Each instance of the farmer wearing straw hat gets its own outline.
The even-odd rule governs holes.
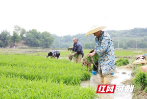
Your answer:
[[[100,58],[98,61],[98,73],[100,74],[101,82],[101,83],[105,84],[109,84],[109,76],[110,78],[109,74],[110,76],[111,72],[112,74],[115,68],[115,59],[114,61],[115,57],[113,43],[111,39],[109,34],[103,31],[102,30],[107,27],[103,26],[100,26],[102,27],[98,27],[93,29],[86,34],[86,36],[93,34],[95,35],[93,36],[96,36],[95,40],[96,44],[95,45],[95,49],[93,53],[89,53],[88,56],[92,57],[93,56],[96,54],[97,54],[101,57]]]

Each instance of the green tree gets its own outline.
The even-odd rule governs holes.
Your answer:
[[[49,48],[52,44],[54,40],[53,36],[51,36],[51,34],[49,32],[45,31],[46,32],[42,32],[41,37],[41,46],[45,48]]]
[[[4,47],[4,43],[0,40],[0,47]]]
[[[52,37],[50,33],[46,31],[41,33],[36,30],[37,29],[33,29],[29,31],[26,35],[25,39],[26,43],[24,44],[34,47],[40,47],[49,48],[52,44],[54,39],[53,36]]]
[[[20,42],[21,38],[14,30],[13,33],[13,37],[12,35],[11,40],[14,44],[15,46],[16,44],[16,43]]]
[[[6,47],[10,41],[10,39],[11,37],[9,32],[5,30],[3,31],[2,31],[0,35],[1,45],[0,46],[2,47]],[[2,45],[2,43],[3,43],[3,44]]]
[[[19,36],[21,33],[21,27],[17,25],[14,25],[14,32],[16,32]]]
[[[29,46],[35,47],[39,47],[40,45],[40,41],[36,39],[34,35],[30,33],[27,33],[26,36],[26,40],[25,38],[26,42],[25,44]]]
[[[138,47],[141,48],[147,48],[147,43],[145,42],[139,42]]]
[[[129,40],[127,43],[127,46],[130,48],[136,48],[136,41],[132,39],[133,40]]]
[[[94,43],[85,43],[84,46],[85,49],[94,49]]]
[[[41,45],[41,40],[40,42],[41,38],[41,33],[36,30],[37,29],[33,29],[29,31],[26,35],[26,40],[25,38],[26,43],[25,44],[30,46],[33,47],[40,47]]]
[[[21,40],[25,40],[26,30],[23,28],[22,27],[20,34]]]

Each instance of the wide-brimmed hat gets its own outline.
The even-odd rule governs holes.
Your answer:
[[[106,28],[105,26],[101,26],[99,27],[95,27],[89,31],[86,35],[86,36],[96,33],[98,31],[102,30]]]

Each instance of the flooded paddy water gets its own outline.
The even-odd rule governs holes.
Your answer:
[[[124,85],[123,82],[127,80],[131,79],[131,75],[132,71],[129,69],[123,69],[118,67],[117,66],[116,71],[112,77],[111,76],[112,80],[111,79],[110,84],[123,85]],[[99,97],[95,99],[132,99],[133,94],[131,93],[127,93],[123,92],[125,93],[120,93],[106,94],[97,94],[98,96]],[[82,81],[81,84],[82,87],[86,87],[90,85],[91,86],[95,88],[96,91],[97,88],[99,83],[100,84],[101,84],[99,74],[95,75],[92,75],[90,80],[88,81]]]

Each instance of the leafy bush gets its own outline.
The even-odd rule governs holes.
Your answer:
[[[121,66],[129,64],[129,61],[130,60],[121,58],[119,59],[115,62],[116,64],[116,66]]]

